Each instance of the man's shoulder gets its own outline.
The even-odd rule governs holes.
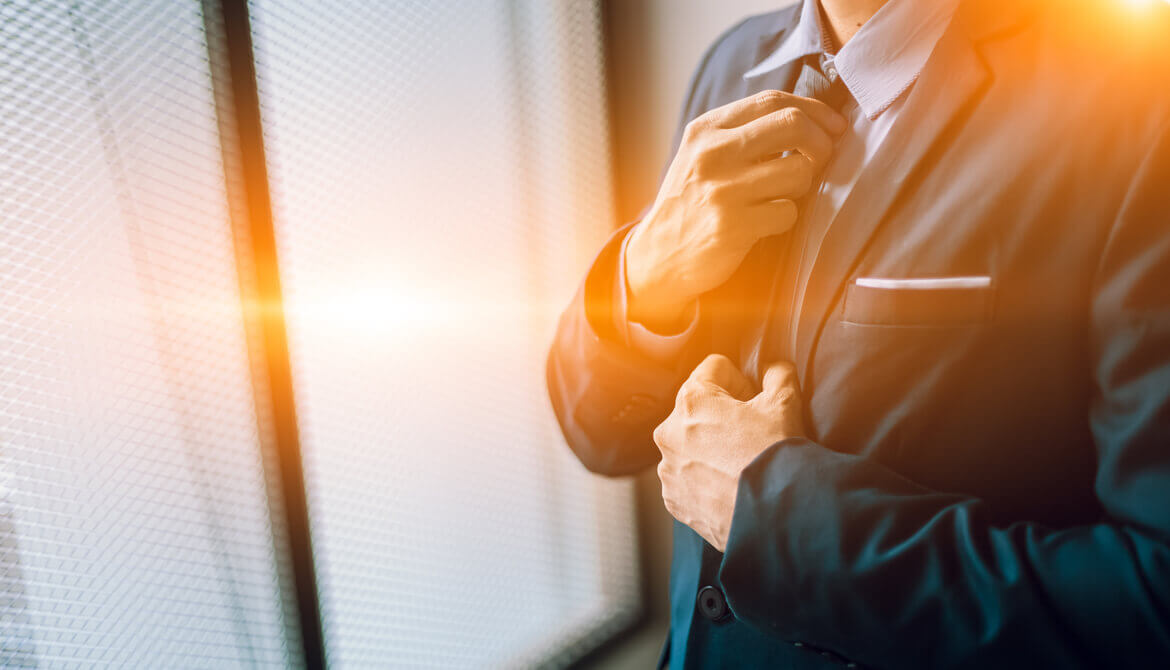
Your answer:
[[[1007,4],[1030,7],[1020,29],[989,35],[979,47],[1001,93],[1009,97],[1015,112],[1044,114],[1054,132],[1107,138],[1111,146],[1127,145],[1137,152],[1163,126],[1170,112],[1170,4],[1165,0],[963,0],[999,8]]]
[[[743,75],[778,47],[788,33],[795,27],[799,12],[799,3],[778,10],[749,16],[741,20],[720,34],[706,50],[693,76],[691,95],[686,113],[690,118],[710,108],[745,95],[746,87],[743,81]]]
[[[801,6],[797,3],[772,12],[750,15],[724,30],[707,49],[707,54],[703,59],[704,64],[722,65],[725,71],[731,64],[748,62],[757,57],[764,51],[777,48],[784,37],[796,25]],[[743,71],[738,71],[735,76],[743,75]]]
[[[1081,78],[1107,81],[1117,94],[1132,94],[1136,100],[1144,98],[1151,102],[1170,99],[1170,16],[1170,4],[1162,0],[1039,0],[1042,7],[1044,42],[1050,56],[1065,63],[1076,64],[1076,72]]]
[[[724,31],[708,49],[708,59],[720,56],[725,58],[740,55],[757,55],[761,47],[767,47],[769,42],[773,42],[772,46],[777,46],[787,32],[796,26],[801,4],[797,3],[778,10],[747,16]]]

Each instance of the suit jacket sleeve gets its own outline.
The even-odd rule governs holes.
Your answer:
[[[830,649],[863,664],[884,667],[1146,667],[1170,660],[1170,233],[1170,132],[1164,127],[1140,167],[1106,241],[1096,274],[1090,313],[1092,349],[1088,365],[1097,388],[1088,420],[1099,452],[1095,491],[1107,515],[1100,523],[1056,530],[1029,522],[996,527],[979,499],[930,491],[865,458],[838,453],[802,438],[772,445],[744,472],[720,577],[735,616],[780,637]]]
[[[689,369],[683,362],[687,352],[698,345],[697,332],[684,350],[669,358],[648,355],[623,340],[614,324],[614,295],[621,287],[615,286],[616,266],[622,242],[628,230],[628,225],[614,234],[598,256],[569,307],[561,318],[547,363],[547,382],[554,410],[569,445],[588,469],[599,474],[620,475],[633,473],[656,462],[659,454],[652,440],[652,429],[670,413],[677,390]]]
[[[660,456],[652,440],[652,429],[672,411],[678,387],[701,356],[709,326],[701,321],[694,325],[685,346],[659,347],[668,350],[668,356],[636,345],[624,330],[616,327],[615,308],[620,307],[620,291],[624,291],[618,265],[623,243],[634,224],[628,224],[614,233],[593,262],[579,290],[560,319],[546,365],[546,377],[553,408],[568,443],[588,470],[605,475],[629,475],[657,462]],[[676,152],[684,125],[707,110],[704,75],[717,46],[739,26],[728,31],[706,52],[691,81],[671,153]]]

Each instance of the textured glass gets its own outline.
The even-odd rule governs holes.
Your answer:
[[[463,0],[303,3],[290,0],[253,0],[251,8],[265,130],[327,648],[332,667],[470,667],[562,665],[636,615],[640,601],[630,483],[593,478],[574,460],[557,430],[544,387],[544,361],[555,319],[613,222],[598,5],[594,2]]]
[[[28,0],[0,2],[0,667],[244,668],[297,666],[297,624],[284,597],[262,462],[203,29],[199,3],[139,0],[101,1]]]

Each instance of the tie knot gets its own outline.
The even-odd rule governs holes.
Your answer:
[[[851,95],[841,78],[833,70],[828,77],[822,70],[820,64],[820,58],[814,55],[806,58],[803,62],[801,72],[792,92],[799,96],[817,99],[839,112],[850,99]]]

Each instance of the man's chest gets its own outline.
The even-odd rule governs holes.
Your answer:
[[[762,245],[748,260],[737,295],[761,295],[731,332],[713,326],[724,350],[734,349],[746,370],[757,371],[776,359],[793,359],[801,373],[809,425],[817,439],[833,449],[869,454],[917,480],[940,489],[976,493],[1008,510],[1027,509],[1029,514],[1057,518],[1061,510],[1044,510],[1034,482],[1047,479],[1054,489],[1090,492],[1094,457],[1086,419],[1092,388],[1086,323],[1094,266],[1108,222],[1118,204],[1120,192],[1097,183],[1079,161],[1053,161],[1056,137],[1031,135],[1027,129],[974,115],[937,141],[900,183],[871,176],[855,181],[842,206],[821,202],[824,231],[795,234]],[[866,208],[869,201],[889,201],[885,208]]]

